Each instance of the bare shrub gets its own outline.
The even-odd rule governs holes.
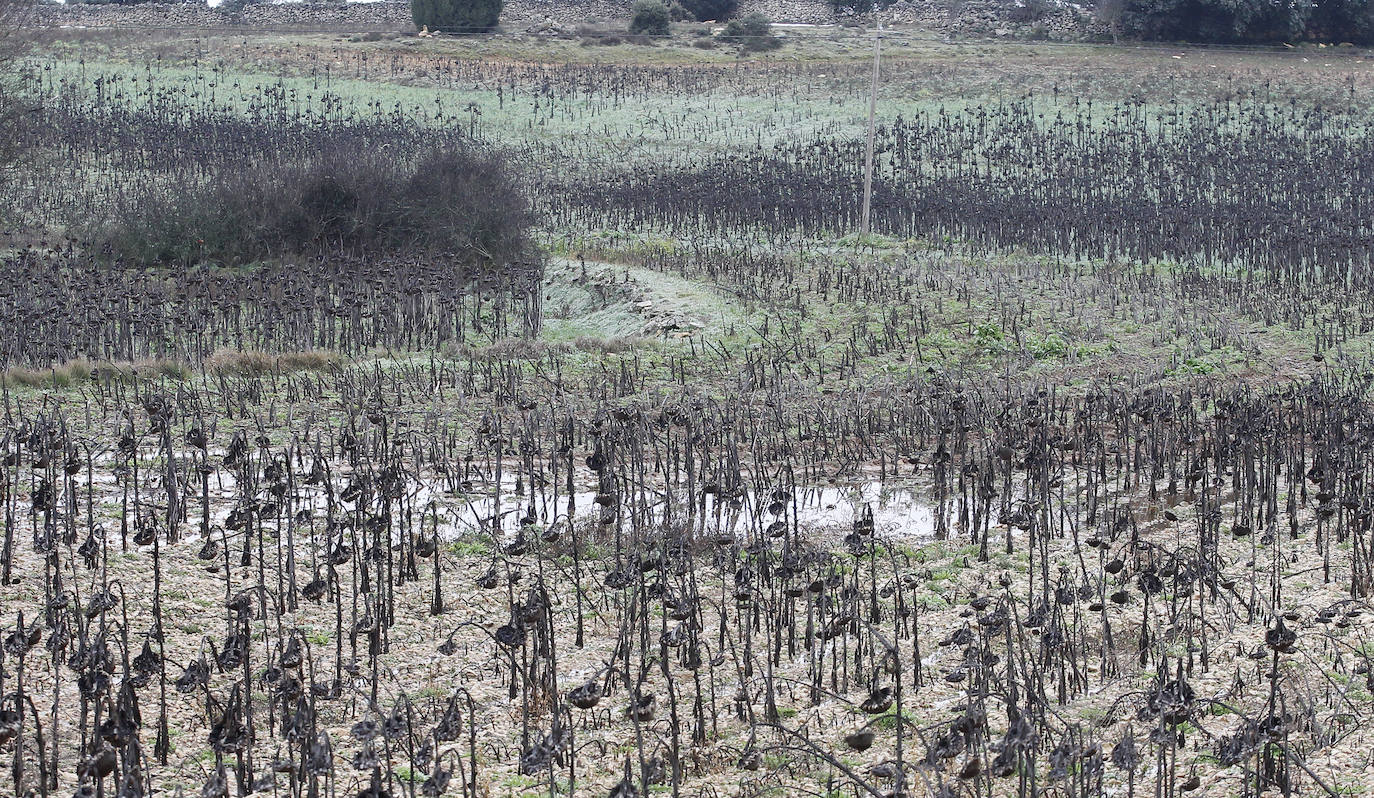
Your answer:
[[[361,154],[352,148],[335,147],[301,163],[263,165],[238,172],[225,171],[201,187],[158,186],[119,206],[110,220],[86,230],[88,242],[117,261],[146,265],[239,264],[288,256],[333,253],[356,255],[444,255],[478,266],[496,266],[525,258],[531,249],[527,234],[529,213],[497,155],[465,148],[424,153],[409,159],[391,154]]]

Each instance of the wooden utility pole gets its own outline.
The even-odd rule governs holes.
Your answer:
[[[870,231],[870,217],[874,152],[874,146],[876,103],[878,87],[880,58],[880,47],[882,28],[879,19],[874,41],[874,55],[866,140],[864,188],[861,223],[861,233],[866,237]]]

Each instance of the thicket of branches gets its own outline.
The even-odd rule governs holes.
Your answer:
[[[242,170],[223,170],[207,184],[189,189],[178,184],[160,184],[119,203],[110,219],[86,231],[93,247],[123,262],[145,265],[236,264],[291,255],[340,254],[356,256],[438,254],[481,266],[523,260],[531,249],[527,236],[529,212],[497,156],[461,146],[427,152],[409,159],[393,152],[367,156],[350,147],[329,144],[317,154],[287,165],[269,164]]]

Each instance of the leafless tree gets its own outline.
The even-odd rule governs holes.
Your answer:
[[[1123,19],[1126,5],[1125,0],[1099,0],[1095,8],[1095,14],[1098,20],[1107,27],[1113,39],[1113,44],[1119,44]]]

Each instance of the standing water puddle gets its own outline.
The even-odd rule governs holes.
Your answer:
[[[749,490],[733,500],[708,494],[697,500],[694,524],[698,531],[716,533],[727,531],[742,535],[781,520],[806,533],[846,533],[871,510],[875,531],[893,539],[918,541],[935,538],[936,509],[916,487],[872,481],[851,486],[797,488],[794,498],[782,503],[784,512],[775,515],[771,493]],[[489,533],[499,527],[501,539],[515,538],[529,514],[530,500],[516,494],[513,484],[504,486],[499,506],[488,493],[438,497],[423,492],[415,498],[418,507],[433,499],[446,511],[441,516],[441,534],[448,538],[471,532]],[[593,490],[573,493],[570,514],[567,496],[533,500],[535,524],[543,526],[573,519],[574,523],[596,523],[603,511]],[[651,529],[664,525],[666,517],[681,524],[689,515],[684,496],[674,496],[670,504],[660,491],[651,501],[627,500],[621,511],[623,528]]]
[[[617,520],[623,529],[650,533],[670,524],[681,527],[691,515],[694,530],[702,534],[732,533],[741,536],[761,531],[778,521],[799,532],[824,538],[844,536],[871,511],[874,531],[891,540],[921,542],[935,538],[937,510],[920,486],[907,482],[869,480],[852,484],[796,488],[783,503],[777,503],[771,491],[742,490],[732,497],[700,492],[690,514],[685,491],[678,490],[670,497],[660,489],[641,490],[623,499]],[[437,514],[440,537],[451,540],[470,534],[492,535],[502,540],[513,540],[529,522],[540,529],[555,524],[593,524],[603,520],[604,507],[596,502],[598,493],[587,489],[557,494],[549,486],[532,491],[527,481],[522,490],[513,477],[504,476],[497,491],[493,480],[474,480],[463,493],[449,490],[443,478],[433,474],[407,475],[403,505],[392,502],[391,513],[410,512],[416,520],[423,513],[427,530]],[[222,528],[240,498],[231,469],[217,469],[210,486],[211,525]],[[292,505],[296,514],[306,510],[316,524],[327,515],[327,498],[323,488],[298,485]],[[188,529],[183,529],[183,539],[196,540],[201,498],[196,479],[187,488],[183,501],[188,503]],[[118,502],[115,478],[107,472],[97,474],[96,482],[105,486],[105,500]],[[336,501],[349,479],[347,474],[335,474]],[[356,508],[351,502],[339,502],[335,510],[347,516]],[[380,513],[380,504],[369,509]]]

